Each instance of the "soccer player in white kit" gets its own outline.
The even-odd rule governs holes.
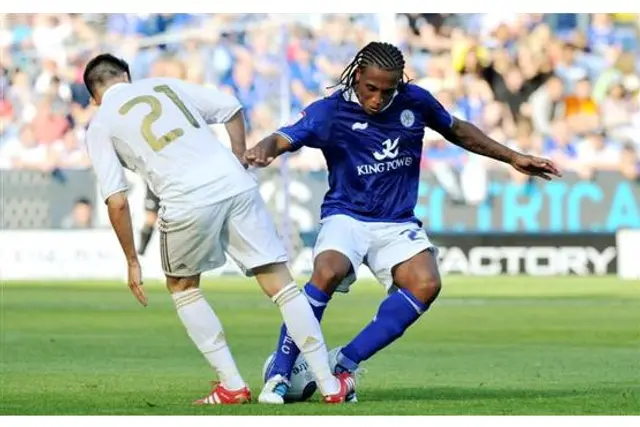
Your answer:
[[[319,383],[325,403],[342,403],[356,385],[350,374],[334,376],[331,371],[322,332],[309,304],[296,285],[286,265],[286,253],[258,191],[257,184],[240,160],[246,148],[242,108],[236,98],[220,91],[168,78],[152,78],[131,82],[128,63],[109,54],[101,54],[87,64],[84,74],[85,85],[99,107],[87,130],[87,147],[112,224],[127,261],[129,287],[141,304],[147,306],[147,300],[142,287],[141,271],[135,247],[127,195],[127,183],[120,160],[128,168],[140,174],[160,201],[160,224],[161,260],[168,289],[175,303],[178,314],[193,342],[218,374],[219,380],[209,395],[194,402],[201,404],[231,404],[248,402],[251,398],[249,388],[239,373],[227,343],[221,323],[199,289],[200,273],[223,266],[226,252],[249,275],[255,276],[262,289],[277,305],[296,345],[300,347]],[[223,146],[207,126],[214,123],[224,123],[231,139],[232,151]]]

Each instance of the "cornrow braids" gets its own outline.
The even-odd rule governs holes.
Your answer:
[[[373,66],[386,71],[400,71],[403,76],[400,86],[404,85],[409,82],[405,78],[404,71],[405,61],[402,52],[395,46],[389,43],[381,42],[371,42],[358,52],[350,64],[344,70],[341,75],[339,83],[331,87],[342,86],[346,89],[354,87],[355,83],[355,69]]]

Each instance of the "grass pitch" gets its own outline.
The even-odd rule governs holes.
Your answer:
[[[169,296],[160,283],[147,284],[150,306],[142,309],[123,284],[102,282],[73,283],[6,283],[2,284],[0,414],[361,414],[640,414],[640,284],[609,278],[535,278],[513,277],[486,278],[446,277],[442,294],[433,308],[396,343],[365,363],[367,372],[359,383],[359,404],[331,406],[321,404],[317,393],[310,402],[277,407],[254,404],[232,407],[194,407],[189,402],[208,393],[212,371],[190,341],[178,319]],[[265,359],[275,346],[280,320],[276,307],[260,292],[254,281],[224,277],[204,283],[205,294],[222,320],[235,358],[256,399],[261,386],[260,371]],[[372,283],[359,282],[348,296],[337,294],[326,312],[323,327],[330,348],[346,343],[373,317],[384,291]]]

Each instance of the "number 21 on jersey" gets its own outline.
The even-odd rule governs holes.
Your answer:
[[[163,135],[157,136],[152,132],[151,126],[162,116],[162,104],[156,96],[150,95],[144,95],[133,98],[120,107],[119,113],[126,116],[133,107],[139,104],[147,104],[152,110],[143,118],[141,126],[141,133],[144,139],[155,152],[159,151],[175,140],[184,135],[184,130],[181,128],[175,128]],[[168,97],[180,110],[191,125],[196,128],[200,128],[200,125],[196,119],[186,107],[175,92],[167,85],[154,86],[154,91]]]

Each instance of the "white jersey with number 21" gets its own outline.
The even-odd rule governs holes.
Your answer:
[[[226,122],[242,108],[239,102],[235,97],[215,89],[187,83],[178,79],[162,78],[149,78],[130,83],[115,84],[104,93],[103,100],[87,131],[87,146],[99,184],[102,197],[106,200],[111,195],[127,189],[127,183],[120,159],[125,166],[144,177],[150,188],[158,197],[166,215],[171,216],[227,199],[257,186],[253,177],[247,173],[234,154],[218,140],[208,125]]]

